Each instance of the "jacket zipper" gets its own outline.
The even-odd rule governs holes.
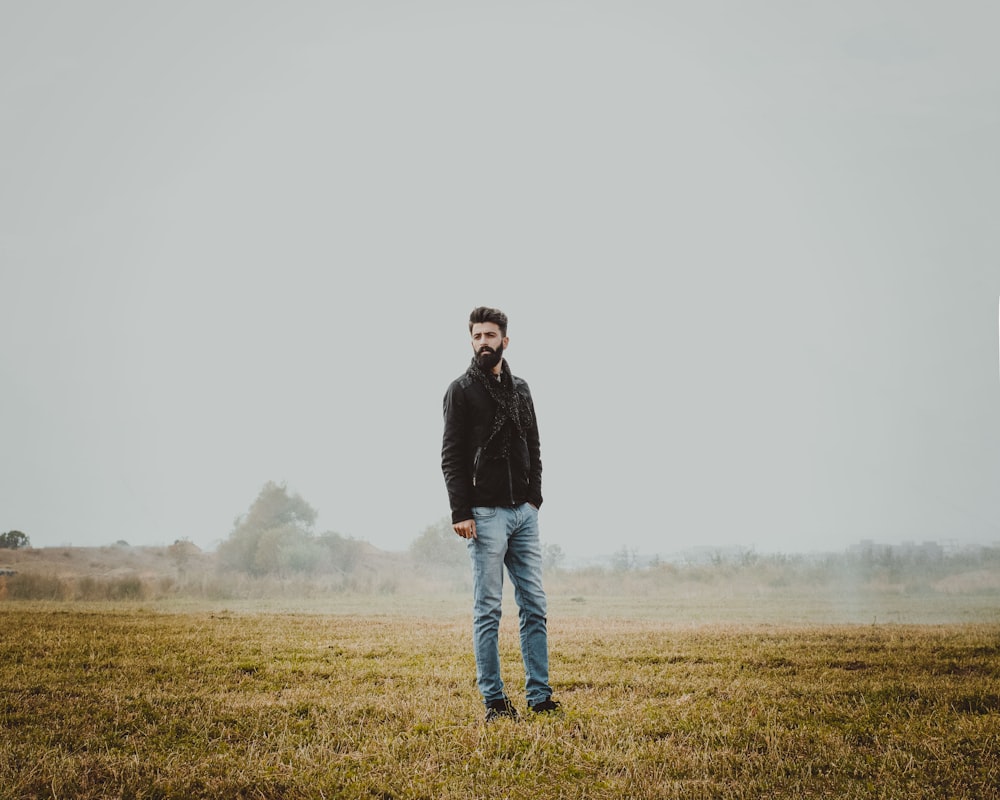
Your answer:
[[[510,496],[510,501],[512,508],[515,503],[513,494],[512,473],[511,474],[510,458],[509,453],[506,460],[508,476],[508,484]]]
[[[483,448],[479,447],[475,450],[473,465],[472,484],[474,488],[477,484],[478,469]]]

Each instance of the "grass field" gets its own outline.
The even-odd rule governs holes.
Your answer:
[[[553,684],[567,711],[560,717],[482,724],[465,599],[460,607],[429,602],[419,610],[367,614],[350,607],[331,614],[112,604],[0,602],[0,797],[5,798],[732,798],[998,798],[1000,792],[1000,625],[990,622],[941,625],[871,624],[836,625],[696,624],[597,611],[591,604],[567,601],[550,620]],[[514,615],[506,614],[501,633],[508,690],[523,710],[522,682]]]

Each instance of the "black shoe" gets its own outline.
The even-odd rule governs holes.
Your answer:
[[[531,711],[537,714],[551,714],[560,712],[561,708],[561,704],[557,701],[552,700],[551,697],[541,702],[529,707]]]
[[[504,697],[501,699],[488,703],[486,707],[487,708],[485,721],[490,722],[502,718],[517,719],[518,715],[516,710],[508,698]]]

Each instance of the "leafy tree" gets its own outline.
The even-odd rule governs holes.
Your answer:
[[[238,521],[244,528],[262,531],[281,526],[292,526],[304,532],[310,530],[315,521],[317,513],[299,494],[290,495],[285,485],[269,481],[264,486],[244,517]]]
[[[427,567],[442,567],[452,569],[468,567],[469,558],[465,544],[454,532],[449,518],[443,518],[437,522],[429,526],[411,543],[410,554],[419,565]]]
[[[548,544],[542,546],[543,568],[546,570],[554,570],[559,568],[565,558],[565,554],[562,548],[557,544]]]
[[[331,531],[316,536],[311,529],[318,513],[300,496],[290,494],[284,484],[267,482],[246,514],[234,520],[234,528],[227,540],[220,544],[218,554],[220,566],[256,575],[297,573],[318,574],[333,572],[348,573],[353,570],[362,553],[364,544]]]
[[[300,557],[304,546],[314,544],[312,530],[317,513],[299,494],[291,495],[284,484],[277,484],[272,481],[265,484],[246,514],[236,519],[230,537],[219,545],[220,565],[257,575],[284,571],[309,564],[308,557]],[[291,551],[301,553],[299,557],[290,560],[286,554]]]
[[[30,540],[28,536],[21,531],[13,530],[0,535],[0,549],[18,549],[30,547]]]
[[[326,558],[325,566],[344,573],[352,572],[362,553],[363,543],[352,538],[347,538],[331,530],[320,535],[317,539],[317,543],[321,548]]]
[[[282,574],[291,572],[304,573],[319,573],[329,571],[331,564],[330,552],[325,550],[321,542],[309,532],[303,531],[293,526],[287,525],[267,530],[261,535],[256,552],[253,573],[258,574]]]
[[[184,572],[188,566],[201,552],[200,548],[188,539],[176,539],[173,544],[167,547],[167,551],[169,556],[177,568],[179,572]]]
[[[638,563],[636,550],[624,545],[612,555],[611,561],[613,570],[617,572],[631,571],[637,568]]]

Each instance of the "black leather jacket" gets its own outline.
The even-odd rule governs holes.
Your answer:
[[[442,468],[449,497],[453,523],[472,519],[472,507],[516,506],[528,501],[539,508],[542,502],[541,485],[542,469],[537,421],[529,388],[523,380],[513,376],[514,388],[526,399],[531,411],[531,423],[523,439],[509,421],[496,437],[483,449],[489,437],[497,405],[485,387],[478,381],[464,374],[450,384],[443,400],[444,428],[442,451]],[[503,443],[509,434],[508,456],[503,455]]]

